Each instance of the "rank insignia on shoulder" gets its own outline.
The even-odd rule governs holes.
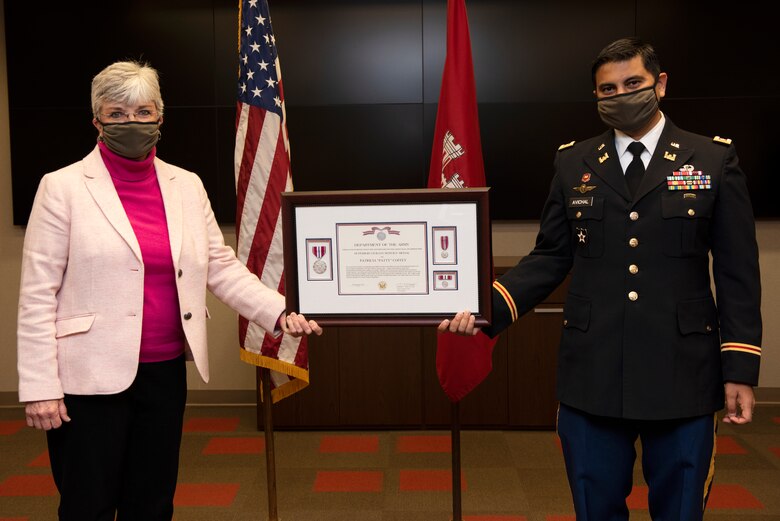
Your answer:
[[[715,136],[713,139],[713,142],[721,143],[722,144],[729,145],[732,143],[732,139],[728,138],[723,138],[719,136]]]
[[[558,149],[560,151],[571,147],[577,142],[575,141],[571,141],[571,142],[560,145]]]

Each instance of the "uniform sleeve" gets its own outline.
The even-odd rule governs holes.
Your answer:
[[[724,381],[743,383],[755,386],[758,382],[761,351],[762,324],[760,307],[761,293],[757,245],[752,207],[744,174],[739,166],[734,146],[729,146],[725,154],[722,178],[712,222],[712,246],[713,268],[720,325],[722,366]]]
[[[492,292],[492,325],[482,330],[493,338],[544,299],[559,286],[571,269],[572,263],[571,233],[566,213],[565,200],[559,176],[557,172],[551,183],[550,191],[542,212],[539,231],[534,249],[513,268],[494,281]],[[560,155],[556,159],[556,171],[558,168],[558,159]]]

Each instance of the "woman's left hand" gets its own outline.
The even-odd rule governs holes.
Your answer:
[[[298,337],[314,333],[318,336],[322,334],[322,328],[313,320],[307,320],[304,315],[292,312],[287,316],[284,312],[280,319],[280,324],[283,332],[294,337]]]

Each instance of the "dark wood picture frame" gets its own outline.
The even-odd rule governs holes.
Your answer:
[[[286,305],[288,311],[303,310],[308,318],[316,320],[320,325],[335,326],[395,325],[406,326],[421,326],[436,325],[446,318],[450,318],[461,309],[427,312],[371,312],[371,296],[365,297],[365,312],[305,312],[306,306],[301,306],[299,280],[299,255],[309,253],[298,251],[298,226],[296,212],[299,208],[331,206],[364,207],[368,210],[374,206],[444,205],[456,203],[470,203],[475,205],[476,252],[465,252],[475,256],[476,270],[474,277],[478,285],[476,293],[479,309],[470,309],[479,327],[489,325],[492,317],[492,302],[491,291],[493,276],[488,188],[373,190],[299,192],[283,192],[281,206],[283,235]]]

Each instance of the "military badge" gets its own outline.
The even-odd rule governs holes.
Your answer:
[[[596,186],[594,185],[587,185],[584,183],[578,186],[574,187],[573,186],[573,190],[582,194],[584,194],[596,188]]]
[[[711,181],[711,176],[703,174],[701,170],[695,170],[694,165],[683,165],[679,171],[673,171],[671,176],[667,176],[667,184],[668,190],[703,190],[712,188]]]
[[[591,174],[589,173],[584,173],[581,178],[581,182],[583,183],[587,183],[591,178]]]
[[[587,228],[577,227],[575,229],[577,233],[576,234],[577,239],[579,244],[585,245],[587,244],[588,236],[588,232]]]

